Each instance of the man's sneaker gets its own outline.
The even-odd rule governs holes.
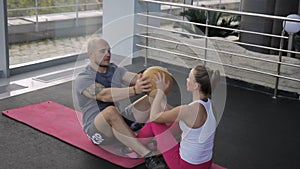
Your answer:
[[[135,132],[141,129],[144,125],[144,123],[143,123],[134,122],[130,124],[130,128],[133,129],[131,130]]]
[[[163,169],[167,168],[166,164],[162,162],[159,158],[160,157],[153,155],[155,156],[149,156],[145,158],[145,164],[147,168],[148,169]]]
[[[123,119],[124,119],[126,123],[131,129],[131,130],[135,132],[141,129],[145,124],[144,123],[140,123],[133,121],[130,120],[124,117]]]
[[[128,147],[124,145],[118,145],[120,146],[115,146],[114,148],[114,152],[115,154],[123,157],[134,158],[140,158],[140,156],[131,149]]]

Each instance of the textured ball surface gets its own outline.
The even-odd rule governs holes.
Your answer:
[[[147,68],[143,73],[143,75],[148,75],[152,85],[151,91],[148,94],[147,92],[148,96],[152,91],[156,89],[156,83],[153,81],[152,80],[155,76],[156,73],[158,72],[165,74],[165,78],[166,82],[169,82],[169,86],[165,89],[164,93],[167,94],[169,93],[172,87],[173,83],[173,79],[171,73],[165,68],[158,66],[154,66]]]

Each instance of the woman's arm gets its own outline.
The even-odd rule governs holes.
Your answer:
[[[159,97],[156,101],[154,98],[155,103],[153,102],[151,109],[150,116],[150,120],[154,122],[161,123],[170,123],[181,120],[185,122],[189,127],[194,128],[200,127],[205,121],[206,117],[205,115],[199,115],[198,110],[199,112],[199,106],[198,104],[188,105],[184,105],[178,106],[172,109],[164,111],[162,108],[159,108],[160,103],[159,102]],[[204,107],[201,109],[205,109]],[[206,111],[204,110],[203,110],[201,111]]]
[[[162,112],[163,110],[162,106],[162,102],[164,97],[164,92],[162,90],[158,90],[157,89],[156,94],[152,103],[150,114],[150,121],[155,121],[159,116]]]
[[[172,109],[168,110],[163,110],[163,108],[160,104],[158,100],[155,104],[154,101],[151,108],[150,117],[150,121],[156,122],[159,123],[170,123],[181,120],[184,120],[184,118],[183,114],[188,111],[189,107],[188,105],[184,105],[178,106]],[[155,102],[155,99],[154,100]]]
[[[163,74],[158,73],[154,76],[154,80],[156,84],[157,89],[156,94],[153,100],[151,108],[150,117],[150,121],[161,123],[169,123],[178,120],[178,118],[181,119],[179,116],[181,109],[185,106],[179,106],[169,110],[166,110],[167,106],[167,103],[165,95],[163,91],[166,89],[169,84],[165,82],[165,75]]]

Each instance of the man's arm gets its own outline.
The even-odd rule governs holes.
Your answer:
[[[136,94],[145,93],[150,92],[152,86],[148,75],[144,76],[144,75],[140,73],[138,74],[131,72],[126,72],[123,77],[122,79],[126,84],[130,84],[130,86],[134,86],[134,87]]]
[[[131,85],[129,86],[135,85],[138,78],[138,74],[136,73],[131,72],[127,71],[124,75],[122,79],[124,83],[124,84]]]
[[[84,95],[89,98],[105,102],[114,102],[119,101],[124,99],[135,95],[136,93],[134,87],[135,86],[124,88],[105,88],[102,84],[98,83],[94,83],[88,87],[83,91],[83,95]]]
[[[148,76],[142,76],[142,74],[138,74],[130,72],[126,72],[123,78],[122,79],[123,81],[129,83],[127,84],[131,84],[131,86],[123,88],[105,88],[102,84],[98,83],[95,83],[84,89],[83,93],[86,97],[105,102],[114,102],[122,100],[128,98],[137,94],[140,94],[144,92],[149,92],[151,89],[151,84],[149,80],[148,81]]]

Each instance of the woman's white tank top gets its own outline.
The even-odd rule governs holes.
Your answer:
[[[216,121],[212,110],[211,103],[210,99],[209,98],[207,102],[200,100],[193,101],[190,105],[196,102],[201,104],[205,107],[207,114],[207,118],[204,124],[199,128],[191,128],[186,125],[184,121],[179,121],[179,125],[182,131],[182,137],[181,139],[179,152],[182,159],[192,164],[200,164],[208,161],[211,160],[212,156],[213,146],[216,127]]]

